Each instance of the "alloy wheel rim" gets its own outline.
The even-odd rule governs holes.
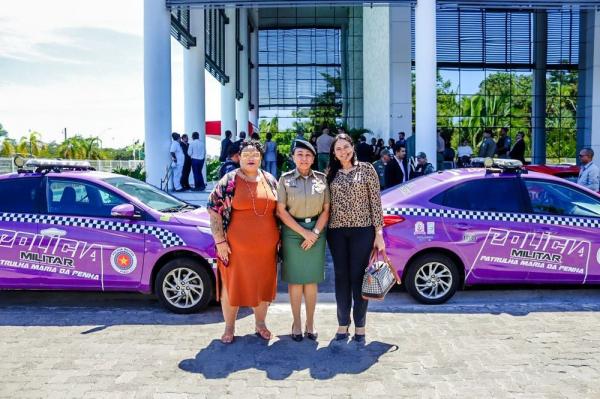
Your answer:
[[[428,299],[439,299],[448,293],[451,289],[453,278],[449,267],[442,263],[438,262],[430,262],[421,266],[416,273],[414,281],[415,282],[415,286],[420,295]]]
[[[173,270],[164,278],[162,288],[164,296],[170,304],[178,308],[184,309],[192,307],[198,304],[202,298],[204,291],[203,283],[198,273],[187,267],[181,267]]]

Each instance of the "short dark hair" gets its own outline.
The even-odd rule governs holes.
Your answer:
[[[397,134],[404,136],[405,136],[405,132],[403,131],[401,131]]]
[[[243,131],[241,131],[239,135],[240,138],[242,139],[246,137],[246,133]]]
[[[251,134],[251,139],[254,140],[260,140],[260,137],[258,133],[256,132],[255,132]]]
[[[364,142],[366,142],[366,137],[363,135],[362,134],[359,138],[359,141]]]
[[[269,140],[273,139],[272,138],[272,133],[268,132],[266,135],[266,139]]]
[[[171,134],[173,140],[177,140],[181,138],[180,137],[179,133],[175,132],[173,132],[172,135]]]
[[[193,132],[192,135],[192,139],[199,139],[199,133],[197,132]]]
[[[188,138],[188,135],[186,134],[184,134],[180,137],[183,139],[184,138]]]
[[[230,130],[226,130],[225,133],[225,137],[227,138],[231,137],[232,133]]]
[[[593,158],[594,156],[594,152],[592,148],[588,147],[585,147],[580,150],[583,151],[584,151]]]
[[[248,141],[244,141],[240,144],[239,151],[240,155],[246,147],[253,147],[257,149],[263,158],[264,154],[264,150],[262,144],[257,140],[252,140],[254,139]]]

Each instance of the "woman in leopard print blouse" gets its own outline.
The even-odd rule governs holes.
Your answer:
[[[330,163],[327,179],[330,186],[331,208],[327,239],[334,263],[335,277],[335,290],[337,306],[338,330],[335,340],[347,340],[350,321],[350,313],[352,309],[355,328],[354,340],[360,343],[365,342],[365,330],[368,301],[362,298],[361,292],[363,276],[373,250],[384,251],[385,247],[382,230],[383,226],[383,217],[378,176],[372,164],[357,161],[352,139],[346,134],[338,134],[331,145],[330,154]]]

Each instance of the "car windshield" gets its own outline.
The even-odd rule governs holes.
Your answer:
[[[127,177],[112,177],[103,179],[103,181],[137,199],[141,202],[155,210],[163,212],[175,212],[180,211],[189,207],[194,208],[188,204],[142,181]]]

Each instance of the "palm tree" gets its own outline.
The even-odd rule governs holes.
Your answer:
[[[84,139],[80,136],[74,136],[68,138],[62,143],[58,146],[58,153],[61,158],[72,159],[81,159],[85,158],[86,151],[85,146]]]
[[[96,160],[105,158],[103,152],[101,148],[102,143],[99,137],[91,137],[83,139],[84,157],[86,159],[92,159]]]
[[[3,156],[11,156],[15,154],[16,153],[15,144],[14,140],[13,140],[6,137],[1,141],[0,148],[0,155]]]
[[[17,151],[20,153],[27,154],[34,156],[38,156],[43,150],[46,145],[40,140],[41,136],[39,132],[33,131],[27,136],[22,136],[17,147]]]

